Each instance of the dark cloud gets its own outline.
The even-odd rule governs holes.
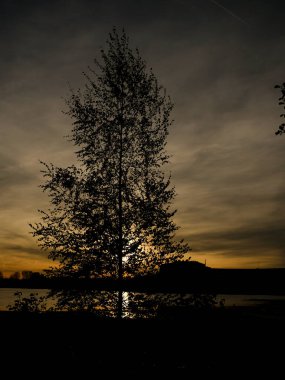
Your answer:
[[[14,154],[6,155],[0,153],[0,185],[2,192],[7,191],[11,188],[21,186],[26,184],[34,179],[34,174],[26,168],[22,166],[20,162],[18,162],[13,158]]]
[[[19,260],[23,259],[23,254],[24,254],[30,257],[32,255],[36,255],[38,258],[40,254],[41,255],[45,256],[39,248],[37,248],[29,246],[24,247],[24,246],[17,244],[10,243],[12,244],[10,244],[5,244],[1,245],[1,250],[6,251],[13,251],[13,253],[17,256]]]
[[[251,250],[258,250],[260,255],[268,255],[268,250],[274,250],[276,249],[283,253],[285,241],[284,233],[284,229],[279,226],[266,225],[262,226],[251,226],[249,225],[242,228],[238,228],[235,230],[226,230],[194,235],[195,240],[202,242],[203,249],[207,245],[203,242],[211,243],[212,245],[209,249],[212,251],[227,250],[229,255],[236,255],[237,251],[242,255],[248,255]],[[285,257],[283,261],[285,264]]]
[[[212,259],[213,266],[254,266],[259,263],[264,266],[284,266],[284,208],[285,178],[283,168],[285,151],[283,138],[274,136],[281,111],[277,105],[278,91],[272,87],[284,80],[284,21],[285,1],[245,0],[236,1],[164,0],[151,1],[111,0],[55,1],[17,1],[0,3],[0,47],[1,51],[0,72],[0,189],[1,263],[6,262],[10,271],[18,266],[39,265],[40,259],[45,267],[46,259],[39,253],[37,264],[33,261],[39,252],[29,233],[28,223],[37,220],[36,209],[47,207],[47,200],[37,187],[41,181],[39,159],[61,165],[68,165],[74,161],[73,148],[63,137],[70,131],[70,120],[61,112],[65,106],[63,97],[68,96],[68,84],[75,88],[83,84],[82,72],[93,62],[113,26],[124,26],[130,37],[132,46],[137,47],[175,102],[174,117],[175,121],[170,134],[168,148],[173,157],[170,167],[178,194],[174,206],[178,208],[176,219],[181,226],[178,234],[190,241],[193,249],[192,257]]]

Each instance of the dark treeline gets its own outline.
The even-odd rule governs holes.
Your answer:
[[[216,269],[206,268],[202,270],[191,271],[184,268],[184,270],[177,270],[161,271],[156,275],[139,277],[131,279],[125,279],[120,281],[112,279],[51,279],[43,277],[38,277],[34,279],[0,279],[0,287],[5,288],[62,289],[81,289],[114,290],[145,292],[155,293],[158,292],[187,292],[224,293],[232,294],[236,293],[268,294],[285,294],[285,268],[275,269]]]

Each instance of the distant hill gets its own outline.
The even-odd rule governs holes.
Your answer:
[[[253,269],[225,269],[211,268],[202,263],[195,261],[187,261],[168,264],[162,266],[158,275],[159,281],[166,286],[172,284],[171,286],[183,289],[190,289],[200,291],[220,293],[254,293],[258,294],[266,293],[285,294],[285,268]]]
[[[178,261],[176,262],[167,264],[163,264],[160,268],[160,273],[159,271],[160,276],[170,276],[168,275],[175,276],[177,275],[182,276],[180,275],[185,276],[189,274],[189,275],[195,273],[203,273],[206,271],[210,270],[211,268],[200,262],[196,261]]]

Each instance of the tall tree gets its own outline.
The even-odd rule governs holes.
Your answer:
[[[276,85],[275,88],[279,88],[281,92],[281,96],[279,98],[279,105],[283,106],[283,109],[285,109],[285,82],[281,85]],[[284,133],[285,133],[285,123],[281,123],[278,128],[278,129],[275,133],[276,135],[280,135]],[[285,118],[285,113],[282,113],[280,116],[280,117]]]
[[[44,164],[45,183],[41,187],[49,194],[52,207],[46,212],[42,211],[42,222],[32,226],[34,235],[42,247],[49,250],[49,257],[60,261],[59,269],[54,269],[55,274],[90,278],[104,276],[111,276],[120,280],[126,276],[132,276],[156,271],[161,264],[181,259],[189,249],[188,245],[182,241],[175,241],[174,236],[177,227],[173,220],[175,212],[171,205],[176,191],[170,185],[170,176],[166,176],[163,169],[169,158],[165,149],[168,130],[172,123],[170,115],[173,106],[165,91],[158,83],[157,79],[140,56],[138,50],[131,50],[125,31],[120,34],[114,29],[109,37],[106,50],[101,50],[101,61],[95,60],[96,70],[91,69],[85,74],[86,84],[83,90],[73,91],[67,101],[68,113],[74,121],[70,137],[77,149],[78,165],[65,168],[58,168],[51,164]]]

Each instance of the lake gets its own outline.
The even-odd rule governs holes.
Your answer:
[[[254,306],[270,301],[285,301],[285,295],[261,295],[227,294],[219,294],[217,297],[218,300],[225,299],[225,307],[240,306]],[[23,297],[28,297],[32,293],[36,293],[40,296],[44,296],[48,293],[48,289],[28,289],[6,288],[0,288],[0,311],[4,311],[7,310],[8,305],[13,303],[15,298],[14,294],[19,291],[22,292]],[[124,292],[124,299],[127,303],[128,299],[128,292]]]

